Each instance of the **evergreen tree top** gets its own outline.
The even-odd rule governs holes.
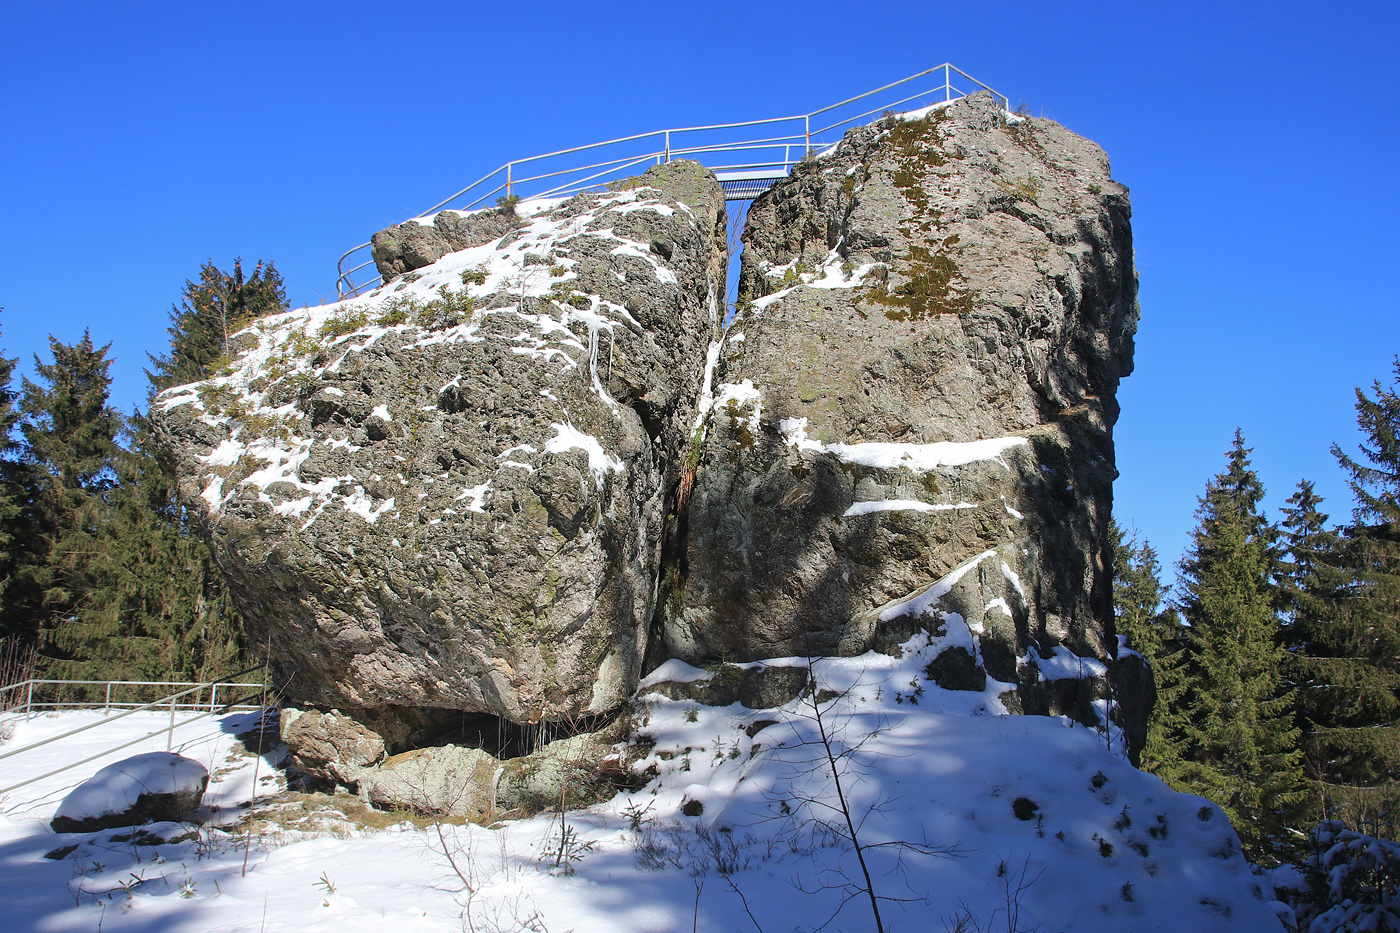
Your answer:
[[[1270,572],[1277,557],[1275,550],[1277,531],[1260,510],[1265,491],[1250,462],[1251,448],[1245,447],[1242,432],[1237,428],[1230,451],[1226,452],[1227,466],[1223,472],[1208,480],[1205,493],[1198,501],[1196,530],[1179,566],[1180,574],[1189,581],[1202,579],[1219,556],[1222,540],[1238,538],[1240,542],[1258,543],[1263,550],[1261,556]]]
[[[69,347],[50,335],[49,340],[53,363],[46,363],[35,355],[35,373],[47,386],[24,379],[21,405],[26,459],[44,470],[64,488],[94,490],[111,484],[110,463],[119,450],[116,441],[124,426],[124,417],[107,403],[111,380],[109,369],[112,361],[107,356],[111,344],[96,348],[88,331],[80,341]]]
[[[166,356],[147,355],[154,367],[145,371],[150,384],[149,400],[166,388],[208,378],[219,360],[227,354],[229,337],[258,318],[287,310],[284,281],[272,262],[258,261],[252,274],[245,278],[240,259],[236,259],[232,272],[223,272],[210,259],[201,268],[198,282],[186,280],[180,304],[173,306],[170,315],[171,352]]]
[[[1355,525],[1380,524],[1395,525],[1400,522],[1400,396],[1394,388],[1384,388],[1377,379],[1372,386],[1373,396],[1368,396],[1359,386],[1356,391],[1357,424],[1366,440],[1360,446],[1361,459],[1355,459],[1348,455],[1335,443],[1331,451],[1348,476],[1348,483],[1358,503],[1354,513]],[[1396,384],[1400,386],[1400,355],[1393,362]]]
[[[1315,490],[1313,483],[1305,479],[1299,482],[1297,490],[1288,500],[1283,510],[1282,529],[1283,554],[1278,567],[1280,580],[1285,589],[1295,584],[1306,586],[1308,581],[1314,581],[1327,556],[1335,553],[1339,545],[1339,533],[1326,527],[1330,517],[1319,509],[1325,500]]]

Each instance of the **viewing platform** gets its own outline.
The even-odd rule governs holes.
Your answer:
[[[470,211],[493,207],[499,199],[563,197],[587,190],[602,190],[611,182],[641,173],[649,166],[682,158],[695,160],[714,171],[729,201],[752,200],[773,186],[804,158],[836,144],[849,129],[866,124],[886,114],[916,110],[983,91],[991,93],[1003,108],[1009,108],[1009,98],[948,62],[807,114],[707,126],[665,129],[514,160],[499,167],[408,220],[426,218],[442,210]],[[339,298],[351,297],[382,284],[370,252],[371,243],[365,242],[347,251],[338,261],[337,292]]]

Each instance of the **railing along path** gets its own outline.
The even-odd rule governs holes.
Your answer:
[[[915,109],[982,91],[990,92],[1004,109],[1009,106],[1009,98],[950,64],[946,63],[807,114],[716,125],[665,129],[514,160],[503,165],[409,220],[422,219],[445,209],[467,212],[494,205],[493,199],[560,197],[604,187],[610,182],[636,174],[650,166],[682,158],[697,160],[715,172],[729,200],[748,200],[759,196],[810,153],[833,146],[846,131],[890,111]],[[348,250],[338,262],[337,294],[344,299],[380,285],[368,241]],[[910,93],[909,84],[931,77],[942,82]],[[764,127],[766,134],[752,138],[741,130]]]
[[[172,750],[174,730],[209,717],[237,710],[263,710],[263,705],[235,702],[219,706],[217,700],[218,689],[256,689],[265,695],[269,688],[264,682],[238,684],[237,679],[263,668],[259,665],[239,672],[229,677],[207,682],[88,681],[31,679],[0,687],[0,709],[15,713],[22,712],[27,719],[36,712],[66,709],[123,710],[99,720],[18,748],[0,750],[1,761],[115,722],[142,711],[169,709],[170,726],[103,749],[89,756],[0,789],[0,794],[5,794],[161,735],[167,736],[167,750]],[[86,686],[105,687],[105,701],[63,701],[35,699],[34,687],[45,685]],[[112,688],[121,686],[183,686],[187,688],[147,703],[112,701]],[[5,699],[16,691],[24,691],[24,704]],[[199,711],[198,715],[186,717],[177,723],[176,717],[179,710]],[[206,690],[210,691],[207,703],[199,694]],[[180,701],[193,694],[197,699]]]

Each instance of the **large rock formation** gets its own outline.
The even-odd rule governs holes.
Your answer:
[[[614,192],[520,205],[519,218],[494,213],[403,225],[375,240],[387,284],[367,296],[265,319],[237,337],[231,372],[165,393],[152,410],[157,435],[176,457],[184,498],[206,511],[214,550],[258,646],[270,639],[274,682],[291,705],[342,710],[374,731],[385,754],[497,727],[491,717],[520,725],[614,711],[641,676],[664,525],[696,418],[708,350],[718,331],[725,263],[723,195],[711,174],[694,163],[673,162]]]
[[[695,163],[670,163],[617,192],[400,224],[373,238],[384,286],[369,296],[261,321],[238,337],[232,371],[164,394],[153,412],[157,433],[177,459],[184,496],[207,511],[213,546],[258,644],[270,639],[275,677],[290,710],[283,731],[298,765],[380,800],[469,781],[472,794],[434,807],[482,813],[554,793],[512,773],[574,775],[589,740],[549,741],[592,729],[668,658],[720,671],[711,680],[648,678],[648,689],[705,702],[781,703],[807,685],[802,669],[725,664],[778,657],[888,650],[925,631],[936,649],[927,674],[946,689],[989,691],[1014,712],[1066,713],[1096,726],[1114,685],[1130,744],[1140,744],[1152,684],[1134,655],[1119,658],[1113,634],[1108,539],[1117,381],[1131,370],[1137,307],[1127,196],[1098,147],[1051,122],[1007,115],[985,94],[857,129],[753,203],[745,235],[739,319],[718,344],[725,256],[723,193]]]
[[[1113,657],[1110,560],[1106,534],[1115,471],[1112,438],[1118,380],[1130,372],[1138,311],[1127,196],[1098,147],[1049,121],[1008,116],[984,94],[918,114],[893,117],[850,133],[838,147],[806,162],[752,205],[745,231],[739,316],[729,332],[717,367],[715,397],[689,501],[686,536],[662,586],[657,662],[670,656],[696,663],[888,649],[922,627],[947,640],[934,674],[944,686],[983,690],[988,677],[1020,688],[1007,702],[1028,712],[1066,712],[1091,722]]]

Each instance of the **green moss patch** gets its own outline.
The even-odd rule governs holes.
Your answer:
[[[959,268],[955,261],[945,252],[934,252],[925,246],[910,246],[908,260],[899,271],[909,280],[893,289],[883,285],[868,293],[867,299],[886,308],[886,317],[895,321],[918,321],[933,315],[966,313],[971,307],[970,296],[953,284],[962,277]],[[957,241],[955,237],[950,237],[946,244]]]

